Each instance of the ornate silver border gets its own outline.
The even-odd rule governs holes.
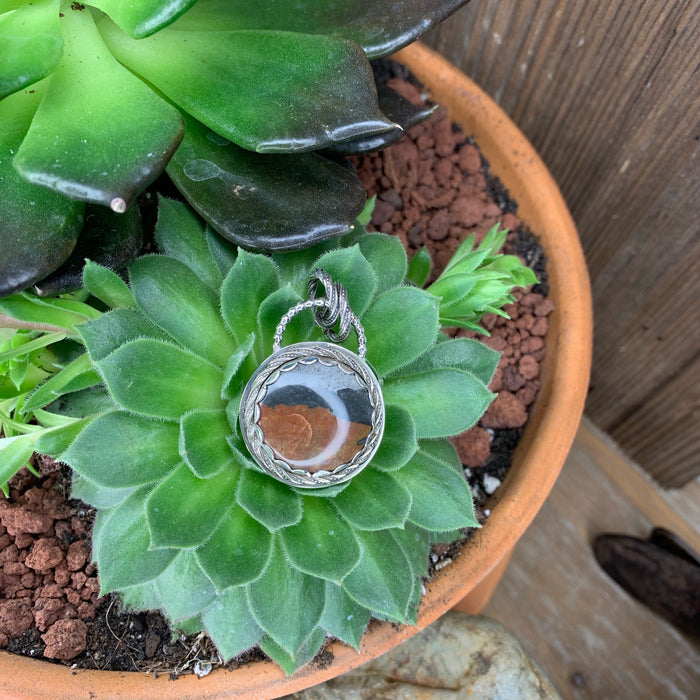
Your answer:
[[[251,454],[266,473],[281,481],[299,488],[320,488],[345,482],[361,471],[369,462],[379,446],[383,435],[385,420],[384,402],[378,379],[363,359],[341,346],[325,342],[302,342],[285,347],[275,352],[263,362],[250,379],[241,398],[239,421],[244,440]],[[339,466],[333,472],[323,471],[312,473],[292,467],[285,461],[275,457],[270,447],[264,443],[262,431],[257,423],[259,416],[258,404],[264,397],[269,379],[285,364],[296,361],[302,361],[306,358],[316,358],[320,361],[338,365],[342,369],[359,377],[368,389],[369,397],[373,410],[371,431],[363,447],[350,462]]]

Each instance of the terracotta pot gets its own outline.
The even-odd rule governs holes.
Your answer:
[[[508,475],[490,503],[491,514],[484,527],[472,537],[457,560],[437,573],[429,584],[419,612],[418,628],[373,622],[363,638],[360,653],[337,642],[330,646],[334,662],[323,669],[311,664],[289,677],[273,663],[257,662],[231,672],[217,670],[201,680],[194,676],[181,676],[175,683],[164,676],[157,679],[138,673],[75,670],[62,666],[4,653],[0,654],[0,695],[6,700],[66,700],[128,698],[135,700],[170,698],[244,698],[267,699],[298,691],[348,671],[394,647],[456,605],[473,613],[481,610],[501,574],[513,548],[547,497],[567,456],[581,417],[588,383],[592,341],[591,297],[586,267],[574,225],[557,186],[529,142],[503,112],[483,91],[438,55],[421,45],[413,45],[396,55],[428,87],[434,99],[447,107],[452,120],[461,124],[466,134],[474,136],[492,169],[519,204],[518,216],[540,237],[548,258],[550,295],[557,309],[551,314],[541,391]]]

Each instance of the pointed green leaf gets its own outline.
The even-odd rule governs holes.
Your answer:
[[[239,29],[254,28],[277,29],[305,33],[331,34],[350,39],[360,44],[370,58],[387,55],[409,44],[430,28],[444,19],[467,1],[465,0],[400,0],[392,3],[390,20],[386,13],[386,6],[381,3],[363,2],[319,2],[315,0],[276,0],[274,12],[270,12],[267,5],[243,0],[208,0],[197,4],[177,23],[184,29]]]
[[[411,508],[411,494],[391,474],[375,470],[370,467],[365,469],[353,478],[347,488],[332,500],[334,504],[344,518],[355,528],[362,530],[379,530],[403,526]]]
[[[431,531],[445,531],[459,528],[479,526],[474,514],[473,501],[469,487],[463,475],[447,465],[419,449],[415,456],[397,473],[397,477],[413,496],[412,506],[408,519],[414,524]]]
[[[0,438],[0,486],[4,487],[9,479],[26,464],[31,457],[34,451],[33,445],[29,436],[25,435],[17,435],[19,436]]]
[[[409,282],[417,287],[422,288],[426,283],[429,277],[432,264],[430,253],[426,247],[423,247],[414,253],[410,261],[406,277]]]
[[[384,383],[383,392],[386,403],[402,406],[410,411],[415,422],[418,437],[441,437],[455,435],[468,429],[482,416],[494,396],[485,385],[468,372],[449,368],[441,368],[410,374],[396,374]]]
[[[269,531],[239,507],[234,507],[228,513],[209,540],[195,551],[201,567],[219,590],[247,583],[256,579],[262,572],[269,559],[272,537]]]
[[[181,464],[159,483],[149,496],[146,503],[146,515],[153,545],[157,547],[198,547],[210,538],[234,504],[235,487],[239,473],[239,467],[230,467],[212,479],[200,479],[194,476],[186,464]]]
[[[107,488],[96,484],[90,481],[76,471],[72,473],[71,486],[71,498],[79,499],[92,506],[99,509],[108,509],[113,508],[119,505],[123,502],[135,491],[136,487],[114,488]]]
[[[114,399],[125,409],[144,415],[178,421],[184,413],[194,409],[218,409],[224,406],[219,396],[223,374],[221,370],[200,357],[182,349],[161,341],[148,339],[138,339],[125,344],[97,364]]]
[[[156,226],[156,238],[161,251],[165,254],[189,266],[196,275],[217,294],[223,280],[223,274],[209,248],[202,222],[187,204],[158,196],[158,218]]]
[[[93,366],[89,356],[85,352],[37,388],[28,398],[23,409],[28,412],[46,406],[59,397],[65,394],[91,387],[101,382],[101,378]]]
[[[409,363],[425,351],[433,344],[438,328],[438,299],[417,288],[405,286],[393,288],[378,296],[362,320],[367,337],[367,358],[379,374],[383,375]]]
[[[79,420],[71,420],[70,422],[52,427],[45,431],[37,432],[37,437],[34,443],[34,450],[42,454],[46,454],[62,461],[64,456],[65,452],[85,427],[89,425],[92,419],[86,419]]]
[[[236,500],[252,517],[271,531],[290,526],[300,522],[302,515],[302,498],[286,485],[265,474],[249,469],[243,469],[236,493]]]
[[[130,341],[145,337],[161,340],[167,340],[166,334],[144,318],[139,312],[133,309],[117,309],[102,315],[96,319],[80,325],[78,330],[84,342],[93,361],[98,362],[104,359],[115,350]]]
[[[214,601],[217,596],[214,586],[202,570],[192,550],[182,550],[164,572],[160,574],[156,580],[156,586],[164,608],[170,620],[183,620],[198,614]]]
[[[142,38],[150,35],[169,25],[189,9],[198,0],[139,0],[139,2],[123,2],[123,0],[92,0],[91,4],[107,14],[126,32],[134,38]]]
[[[385,410],[385,430],[378,450],[372,459],[371,463],[372,467],[385,471],[394,471],[404,465],[415,453],[418,447],[415,424],[409,411],[397,405],[386,405]]]
[[[427,531],[408,522],[403,529],[393,529],[392,533],[405,553],[410,563],[415,577],[420,578],[424,577],[428,575],[428,564],[431,540]]]
[[[71,198],[107,205],[115,211],[124,211],[130,200],[160,173],[179,143],[183,133],[182,121],[177,110],[159,97],[138,78],[117,62],[104,44],[89,12],[77,4],[62,15],[61,22],[65,46],[60,63],[52,75],[50,84],[14,161],[15,167],[29,182],[51,188]]]
[[[87,260],[83,271],[83,285],[89,292],[113,309],[120,308],[131,308],[135,306],[135,301],[126,283],[112,270]]]
[[[238,344],[242,345],[250,334],[257,332],[257,322],[258,310],[263,300],[279,287],[279,275],[276,265],[267,256],[249,253],[241,250],[232,268],[224,281],[221,296],[222,313],[228,327]]]
[[[102,593],[151,581],[163,572],[177,554],[177,549],[151,549],[151,538],[146,524],[145,499],[148,494],[148,487],[137,490],[121,504],[107,513],[97,534],[93,533],[94,555],[98,565]]]
[[[224,409],[218,410],[196,410],[184,415],[180,422],[179,451],[182,458],[198,478],[209,478],[218,474],[234,462],[234,458],[226,438],[230,432]]]
[[[223,657],[225,662],[258,643],[263,633],[250,612],[245,587],[231,587],[222,593],[202,614],[202,620],[209,635]]]
[[[22,292],[0,299],[0,311],[17,320],[39,324],[43,327],[47,326],[66,329],[70,334],[76,335],[75,326],[91,319],[99,317],[102,313],[89,305],[67,299],[42,299],[26,292]]]
[[[262,576],[247,586],[249,605],[254,618],[263,630],[286,651],[293,656],[318,624],[324,607],[325,585],[322,580],[302,573],[289,565],[278,542],[274,540],[271,558]]]
[[[76,244],[83,222],[84,203],[69,200],[61,195],[25,181],[13,167],[13,158],[23,139],[46,87],[45,80],[29,89],[18,92],[0,101],[0,219],[0,248],[4,252],[0,257],[0,297],[23,290],[58,268],[69,256]]]
[[[234,340],[227,332],[221,319],[218,297],[188,266],[174,258],[161,255],[152,255],[139,258],[130,265],[129,270],[132,291],[138,307],[146,317],[167,333],[181,345],[220,367],[224,367],[235,347]]]
[[[319,624],[331,635],[358,649],[361,637],[371,617],[370,611],[353,600],[344,592],[342,587],[327,580],[326,584],[325,607]]]
[[[403,374],[408,374],[425,370],[450,367],[460,369],[470,373],[485,385],[489,384],[498,365],[500,354],[475,339],[461,338],[455,338],[440,342],[431,347],[411,364],[398,373]]]
[[[255,334],[251,333],[235,352],[232,353],[227,362],[224,372],[221,395],[222,399],[231,399],[237,395],[240,397],[243,385],[256,369],[256,364],[253,357],[250,356],[252,350],[255,342]]]
[[[394,287],[402,284],[407,271],[407,258],[405,250],[397,236],[378,233],[369,233],[360,237],[357,242],[363,255],[374,269],[377,281],[375,295],[380,294]]]
[[[463,467],[456,449],[450,441],[441,437],[440,439],[424,439],[420,441],[420,448],[422,452],[452,468],[452,469],[461,475]]]
[[[290,563],[298,570],[316,577],[338,582],[354,568],[360,558],[360,550],[352,530],[326,499],[308,497],[303,500],[303,516],[298,524],[282,529],[280,539]]]
[[[272,354],[274,334],[282,316],[297,304],[304,301],[288,283],[271,294],[261,303],[258,313],[257,351],[260,357],[266,357]],[[283,340],[284,346],[307,340],[314,326],[313,314],[309,312],[294,316],[285,329]]]
[[[354,219],[361,210],[365,199],[364,189],[356,174],[342,164],[315,153],[296,154],[292,157],[285,154],[261,154],[248,151],[225,140],[185,114],[187,129],[185,138],[167,167],[168,174],[195,210],[228,241],[259,250],[291,250],[352,231]],[[226,273],[230,264],[221,266]]]
[[[178,428],[176,424],[153,420],[121,411],[114,411],[97,417],[81,433],[62,458],[78,473],[99,486],[110,488],[132,487],[151,483],[162,479],[180,463],[180,457],[177,448]],[[105,461],[105,454],[110,454],[109,460]]]
[[[259,643],[260,648],[269,658],[280,666],[285,671],[287,675],[291,675],[296,670],[310,661],[314,658],[321,648],[326,639],[326,632],[321,628],[315,628],[293,656],[286,651],[270,637],[266,635],[262,637]]]
[[[330,275],[334,282],[342,284],[348,293],[348,300],[351,310],[360,318],[374,296],[378,277],[370,264],[361,252],[358,244],[348,248],[343,248],[331,251],[321,256],[314,264],[314,268],[322,269]]]
[[[35,0],[34,2],[22,4],[14,11],[0,15],[0,35],[3,39],[0,43],[0,100],[9,94],[34,83],[50,74],[59,63],[63,44],[59,23],[59,0]]]
[[[409,562],[405,554],[390,531],[383,530],[374,532],[360,531],[356,533],[362,549],[362,555],[359,563],[343,582],[343,590],[360,605],[395,621],[403,622],[407,611],[413,588],[413,573]]]
[[[140,610],[157,610],[162,608],[163,604],[156,587],[155,580],[122,589],[119,594],[122,602],[127,609]]]
[[[205,235],[207,246],[216,264],[222,275],[226,276],[235,262],[237,256],[235,247],[231,245],[228,241],[224,241],[221,237],[212,231],[210,227],[206,228]]]
[[[150,37],[136,41],[117,31],[115,25],[105,19],[99,25],[113,53],[122,63],[154,85],[176,104],[219,134],[247,149],[260,152],[276,152],[309,150],[362,135],[390,130],[393,126],[379,111],[371,67],[361,49],[353,43],[324,36],[312,36],[284,31],[234,31],[192,32],[177,27],[167,28]]]

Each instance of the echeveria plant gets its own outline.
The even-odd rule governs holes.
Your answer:
[[[402,133],[396,123],[416,117],[396,95],[384,99],[381,110],[368,58],[383,56],[409,43],[468,0],[404,0],[388,3],[365,0],[258,0],[153,0],[126,3],[115,0],[95,0],[88,4],[61,0],[0,0],[0,277],[0,296],[24,289],[54,271],[70,256],[83,226],[84,214],[100,204],[125,213],[136,196],[165,169],[191,204],[224,238],[255,249],[292,249],[349,231],[365,200],[358,178],[342,161],[310,152],[338,147],[344,153],[376,147]],[[138,231],[115,216],[99,233],[102,239],[116,235],[133,244]]]
[[[477,265],[463,265],[473,241],[457,252],[455,264],[431,286],[440,296],[407,283],[408,259],[398,239],[384,234],[355,234],[342,245],[331,241],[303,251],[266,255],[237,251],[206,230],[184,204],[162,200],[156,238],[164,254],[141,257],[130,265],[128,286],[115,273],[91,263],[85,267],[85,288],[111,309],[75,326],[73,314],[86,312],[78,301],[63,310],[60,300],[42,300],[25,293],[0,300],[0,311],[25,320],[42,320],[79,334],[88,352],[69,386],[52,379],[52,396],[64,395],[52,408],[80,422],[78,435],[48,451],[69,464],[75,473],[72,494],[97,508],[92,544],[103,593],[114,591],[133,609],[162,609],[174,626],[190,632],[206,630],[226,660],[257,644],[289,672],[313,658],[329,634],[357,647],[369,618],[414,623],[431,543],[457,540],[464,528],[477,526],[470,492],[456,454],[446,437],[463,432],[476,422],[494,397],[487,387],[500,356],[475,340],[446,337],[441,331],[441,316],[473,325],[514,283],[533,283],[516,258],[495,258],[492,248],[499,232],[490,233]],[[240,435],[238,421],[241,392],[258,365],[271,353],[275,328],[282,315],[304,298],[310,271],[321,267],[347,289],[349,302],[366,331],[368,361],[380,379],[386,407],[385,437],[368,467],[345,483],[320,489],[296,489],[265,474],[253,462]],[[287,326],[284,344],[322,337],[311,313],[297,315]],[[454,311],[466,288],[480,289],[480,303],[459,315]],[[25,401],[30,408],[46,402],[46,385],[41,385]],[[500,283],[493,298],[487,294],[496,267]],[[343,343],[355,351],[356,338]]]

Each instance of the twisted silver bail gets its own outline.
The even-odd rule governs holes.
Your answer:
[[[316,322],[330,341],[338,343],[344,341],[348,336],[350,332],[354,315],[349,306],[347,292],[343,285],[333,281],[330,275],[321,269],[315,269],[311,273],[308,285],[308,296],[310,300],[316,300],[319,282],[323,285],[325,292],[324,299],[326,303],[322,306],[315,306],[313,310]],[[337,322],[340,324],[338,330],[334,330]]]

